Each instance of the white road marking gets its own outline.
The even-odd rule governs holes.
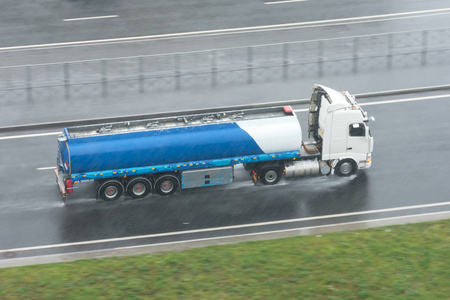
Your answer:
[[[0,48],[0,52],[36,50],[43,49],[57,49],[73,47],[95,46],[99,46],[112,44],[133,43],[164,40],[171,39],[197,37],[201,37],[251,33],[277,31],[324,27],[349,25],[379,22],[388,21],[408,19],[422,17],[426,17],[450,14],[450,12],[444,12],[440,13],[424,14],[417,16],[410,16],[360,21],[344,22],[329,24],[303,25],[280,28],[257,29],[241,30],[235,30],[228,32],[199,33],[195,32],[184,34],[173,34],[137,37],[133,38],[97,40],[88,41],[38,45],[24,46],[17,46],[2,48]],[[372,34],[368,35],[346,36],[345,38],[376,36],[380,34]],[[381,35],[400,33],[397,31],[395,32],[386,32]],[[325,40],[334,40],[340,38],[331,38]],[[306,42],[312,42],[318,40],[307,40]],[[261,47],[265,45],[257,45]]]
[[[115,18],[119,16],[117,15],[110,15],[106,16],[99,16],[91,17],[77,18],[67,19],[63,19],[63,21],[74,21],[87,20],[100,19],[111,18]]]
[[[349,23],[327,24],[328,23],[355,21],[362,21],[360,23],[369,22],[366,20],[389,17],[391,21],[397,17],[402,18],[399,16],[421,17],[420,14],[435,13],[450,13],[450,8],[438,9],[417,11],[397,13],[386,14],[346,18],[303,22],[257,26],[249,27],[233,28],[187,32],[164,34],[141,36],[127,37],[106,39],[66,42],[43,44],[29,45],[19,46],[1,47],[0,51],[20,50],[38,48],[77,46],[81,46],[93,44],[97,44],[117,42],[126,42],[152,39],[173,38],[186,37],[196,35],[212,35],[238,33],[244,33],[249,30],[254,31],[274,30],[293,29],[284,27],[313,25],[310,27],[318,26],[339,25],[347,24]]]
[[[44,136],[58,135],[62,133],[60,132],[48,132],[48,133],[30,134],[25,135],[9,136],[0,137],[0,140],[16,139],[23,138],[39,137]]]
[[[53,166],[51,167],[47,167],[37,168],[36,170],[40,171],[41,170],[52,170],[56,168],[57,167]]]
[[[422,97],[408,98],[404,99],[390,100],[382,101],[378,101],[363,103],[359,103],[361,107],[362,106],[378,105],[389,104],[407,102],[418,101],[436,99],[446,98],[450,98],[450,94],[447,94],[443,95],[439,95]],[[308,107],[307,109],[301,109],[293,110],[296,112],[302,112],[309,111]]]
[[[410,98],[393,100],[377,101],[364,103],[360,103],[361,106],[378,105],[397,103],[416,101],[430,100],[435,99],[450,98],[450,94],[447,94],[443,95],[438,95],[422,97]],[[16,139],[23,138],[28,138],[44,136],[58,135],[62,133],[60,132],[50,132],[48,133],[30,134],[26,135],[8,136],[0,137],[0,140]],[[297,112],[304,112],[310,110],[308,109],[298,109],[293,111]],[[295,101],[297,100],[295,100],[286,100],[282,102]]]
[[[440,215],[444,213],[450,213],[450,211],[446,211],[440,212],[418,214],[395,217],[383,218],[341,223],[330,224],[296,228],[280,230],[270,231],[265,231],[245,234],[225,236],[220,236],[208,238],[178,241],[172,242],[160,243],[141,245],[129,246],[113,248],[112,250],[121,250],[141,248],[151,246],[155,247],[159,246],[181,244],[183,243],[202,242],[210,240],[222,240],[245,237],[262,235],[275,234],[296,231],[309,231],[315,229],[335,227],[336,225],[340,226],[344,226],[360,224],[364,224],[365,225],[364,229],[369,228],[368,224],[373,223],[377,223],[385,221],[422,217]],[[316,237],[322,237],[322,235],[316,235]],[[386,232],[390,232],[390,230],[386,230]]]
[[[115,256],[124,256],[144,254],[148,254],[154,252],[181,250],[192,248],[192,243],[197,243],[197,246],[203,246],[241,242],[264,239],[273,239],[275,234],[281,237],[289,237],[305,235],[312,235],[316,233],[326,234],[333,231],[343,231],[372,228],[376,227],[401,225],[412,223],[443,220],[450,217],[450,211],[445,211],[441,212],[428,213],[397,217],[385,218],[334,224],[305,227],[283,230],[227,236],[220,236],[213,238],[196,239],[163,243],[150,244],[135,246],[129,246],[97,250],[84,251],[80,252],[70,252],[45,255],[6,259],[0,260],[0,268],[5,268],[18,267],[33,264],[33,265],[74,261],[82,259],[91,259]],[[323,235],[316,235],[317,238]],[[387,232],[391,231],[388,228]]]
[[[282,4],[286,3],[301,2],[310,1],[308,0],[284,0],[286,1],[281,1],[267,2],[263,3],[268,5],[275,4]]]
[[[0,250],[0,253],[37,250],[66,247],[72,246],[89,245],[103,243],[126,241],[159,237],[164,237],[178,235],[182,235],[223,230],[237,229],[253,227],[301,222],[315,220],[319,220],[353,216],[358,216],[372,214],[405,210],[411,210],[415,209],[437,207],[450,205],[450,202],[442,202],[440,203],[435,203],[419,205],[381,209],[365,211],[346,213],[328,215],[302,218],[291,219],[247,224],[210,228],[209,228],[163,233],[137,236],[133,236],[96,240],[67,243],[17,248]],[[292,231],[296,229],[288,229]],[[302,228],[296,228],[297,230]]]
[[[417,101],[434,99],[449,98],[450,96],[450,94],[445,94],[447,95],[439,95],[422,97],[410,98],[393,100],[381,101],[377,101],[365,103],[360,103],[361,106],[368,106],[373,105],[388,104],[406,102]]]

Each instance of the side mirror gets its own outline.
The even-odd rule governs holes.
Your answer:
[[[375,121],[375,119],[372,115],[369,119],[371,121]]]

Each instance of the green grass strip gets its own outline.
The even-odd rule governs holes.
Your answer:
[[[339,232],[266,241],[248,242],[230,245],[212,246],[176,252],[171,252],[125,257],[118,257],[53,264],[0,269],[0,299],[450,299],[450,220],[434,222],[385,227],[347,232]]]

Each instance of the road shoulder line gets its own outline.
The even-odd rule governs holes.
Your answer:
[[[33,257],[8,259],[0,260],[0,268],[20,267],[21,266],[54,263],[70,262],[83,259],[94,259],[118,256],[126,256],[169,251],[179,251],[194,248],[251,241],[268,240],[298,236],[320,234],[335,232],[348,231],[386,226],[399,225],[404,225],[410,223],[416,223],[442,220],[450,218],[450,211],[439,212],[377,219],[344,223],[323,225],[257,233],[244,234],[235,236],[227,236],[165,243],[125,247],[102,250],[89,251],[77,253],[71,253]]]

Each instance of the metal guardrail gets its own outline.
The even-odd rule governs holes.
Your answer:
[[[288,105],[302,105],[310,103],[310,99],[301,99],[297,100],[290,100],[271,102],[243,105],[219,107],[205,109],[201,109],[180,111],[176,111],[161,113],[145,114],[122,116],[118,116],[106,118],[75,120],[56,122],[50,122],[31,124],[8,126],[0,127],[0,133],[27,130],[52,129],[54,128],[61,129],[66,127],[88,125],[111,123],[156,118],[160,118],[172,116],[186,115],[206,113],[212,113],[224,111],[245,109],[246,108],[257,108]],[[430,92],[450,89],[450,84],[448,85],[444,85],[406,89],[384,91],[380,92],[363,93],[354,95],[357,99],[407,94],[425,92]]]
[[[91,96],[106,96],[113,93],[134,91],[142,93],[154,89],[180,89],[195,86],[216,86],[220,84],[241,83],[251,83],[263,80],[280,80],[305,76],[321,76],[325,74],[340,74],[346,72],[356,73],[360,72],[403,67],[413,65],[435,64],[450,60],[450,27],[438,29],[355,36],[348,38],[338,38],[252,46],[179,53],[128,57],[9,67],[0,68],[0,99],[14,100],[23,97],[30,101],[49,95],[67,99],[87,94]]]

